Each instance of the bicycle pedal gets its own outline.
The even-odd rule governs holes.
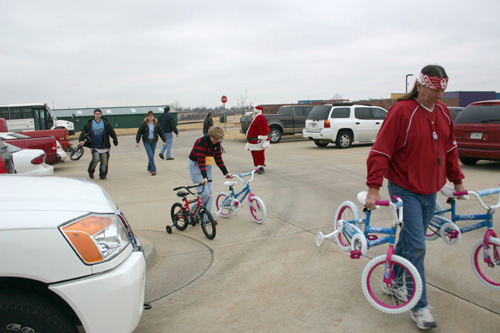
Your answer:
[[[458,237],[459,231],[455,230],[453,230],[449,232],[448,237],[450,239],[456,239]]]
[[[377,240],[378,238],[378,236],[376,235],[368,235],[367,237],[368,241],[370,241]]]
[[[361,257],[362,253],[360,250],[354,250],[350,252],[350,258],[353,259],[359,259]]]

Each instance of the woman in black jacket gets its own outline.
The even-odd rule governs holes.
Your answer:
[[[156,167],[154,161],[154,156],[157,142],[159,135],[163,141],[163,146],[167,145],[166,144],[166,137],[164,132],[158,122],[154,117],[154,113],[150,110],[147,114],[147,116],[144,121],[139,127],[136,136],[136,147],[139,147],[139,144],[141,137],[148,156],[148,165],[147,169],[153,176],[156,175]]]

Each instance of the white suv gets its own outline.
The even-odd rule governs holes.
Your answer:
[[[381,126],[387,114],[386,110],[380,107],[368,105],[345,103],[340,104],[328,104],[315,106],[307,118],[305,127],[303,130],[303,137],[312,140],[319,147],[326,147],[329,143],[334,142],[338,148],[349,148],[353,142],[374,142]]]
[[[139,323],[144,307],[146,272],[146,263],[139,241],[134,235],[126,219],[109,195],[97,184],[89,180],[55,177],[37,177],[1,175],[0,183],[0,332],[132,332]]]

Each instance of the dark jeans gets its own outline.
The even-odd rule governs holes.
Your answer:
[[[97,165],[100,160],[99,176],[100,178],[104,178],[107,176],[108,170],[109,155],[109,151],[104,153],[99,153],[96,149],[92,149],[91,151],[92,155],[92,159],[89,165],[88,170],[89,175],[93,175],[97,166]]]

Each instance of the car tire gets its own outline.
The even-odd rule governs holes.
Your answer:
[[[321,147],[326,147],[329,143],[328,141],[316,140],[314,140],[314,144],[315,142],[316,146]]]
[[[462,164],[467,165],[475,165],[477,163],[479,159],[477,158],[473,158],[469,157],[459,156],[459,158]]]
[[[270,142],[273,143],[279,143],[282,137],[282,131],[278,128],[274,127],[270,129],[270,135],[269,133],[270,138]]]
[[[336,141],[336,146],[341,149],[349,148],[352,144],[352,140],[353,140],[352,134],[348,131],[343,130],[338,133]]]
[[[0,289],[0,328],[5,328],[10,331],[29,332],[78,332],[76,325],[74,325],[69,317],[60,309],[45,298],[39,295],[22,290],[10,289]]]

